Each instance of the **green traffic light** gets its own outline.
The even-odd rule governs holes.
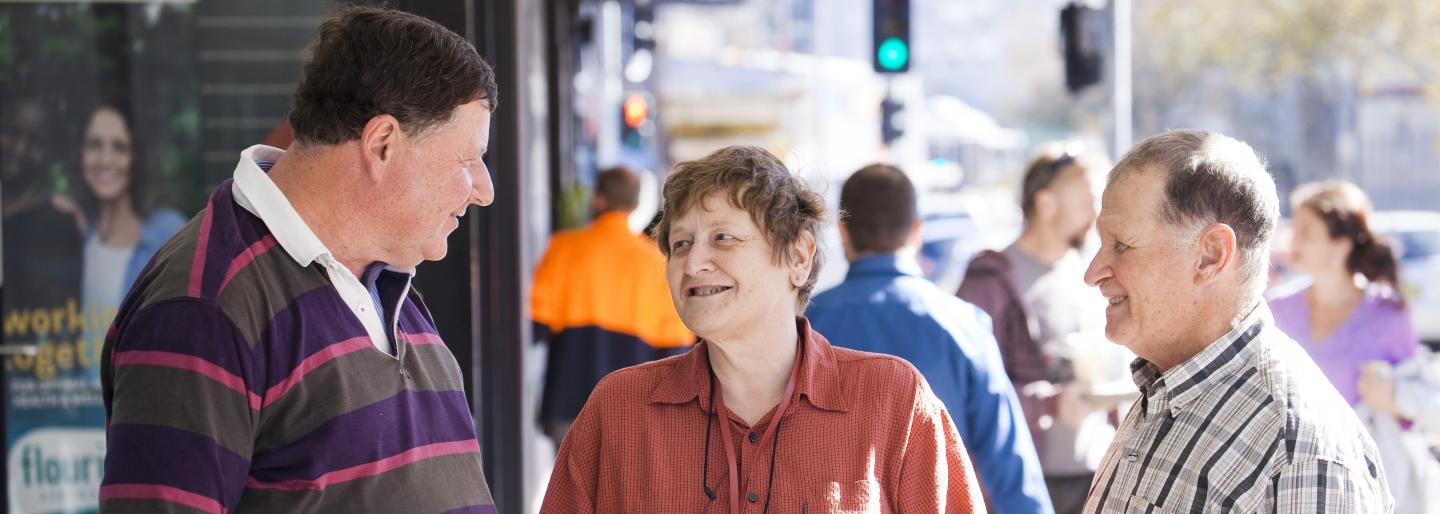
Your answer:
[[[884,40],[877,50],[878,60],[881,67],[887,70],[896,71],[904,69],[908,61],[908,46],[904,41],[899,38],[892,37]]]

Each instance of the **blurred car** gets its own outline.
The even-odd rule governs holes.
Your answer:
[[[1401,286],[1417,335],[1432,346],[1440,345],[1440,211],[1380,211],[1375,213],[1371,223],[1374,231],[1387,237],[1393,246],[1400,262],[1400,276]]]
[[[971,258],[982,250],[1003,248],[1018,236],[1018,228],[987,228],[979,224],[963,209],[944,212],[933,212],[922,214],[922,244],[917,256],[923,275],[944,291],[953,292],[958,289]]]

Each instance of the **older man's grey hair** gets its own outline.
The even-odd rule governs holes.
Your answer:
[[[1136,173],[1166,172],[1165,194],[1161,215],[1168,224],[1197,231],[1211,223],[1224,223],[1234,230],[1240,252],[1240,270],[1249,293],[1259,296],[1266,285],[1270,243],[1279,215],[1279,201],[1274,182],[1262,161],[1246,143],[1218,133],[1196,130],[1172,130],[1146,139],[1126,154],[1110,173],[1108,182],[1112,183]]]

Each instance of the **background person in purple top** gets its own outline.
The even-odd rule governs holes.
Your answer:
[[[1292,256],[1294,268],[1313,277],[1313,282],[1294,290],[1278,292],[1269,302],[1278,327],[1302,346],[1344,397],[1354,406],[1360,401],[1357,386],[1364,363],[1375,361],[1397,364],[1415,354],[1418,342],[1398,289],[1398,263],[1392,250],[1369,226],[1370,202],[1359,188],[1350,183],[1337,181],[1303,185],[1292,196],[1293,229]]]

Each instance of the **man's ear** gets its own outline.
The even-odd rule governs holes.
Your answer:
[[[1036,220],[1046,220],[1052,218],[1058,209],[1058,199],[1054,192],[1048,189],[1041,189],[1035,193],[1034,200],[1034,208],[1033,215]]]
[[[919,248],[923,241],[923,221],[917,218],[912,224],[909,230],[905,243],[904,243],[906,247],[910,247]]]
[[[389,165],[394,162],[395,156],[398,146],[404,138],[398,119],[388,114],[382,114],[371,118],[366,124],[360,137],[362,156],[366,174],[370,179],[378,182],[383,176]]]
[[[791,279],[793,287],[802,287],[808,279],[813,268],[818,247],[815,235],[807,231],[802,231],[798,238],[792,243],[790,251],[790,266],[792,273]]]
[[[1197,243],[1198,255],[1198,264],[1196,268],[1194,281],[1198,285],[1208,285],[1213,283],[1229,271],[1238,265],[1238,241],[1236,233],[1229,225],[1221,223],[1214,223],[1201,230]]]

